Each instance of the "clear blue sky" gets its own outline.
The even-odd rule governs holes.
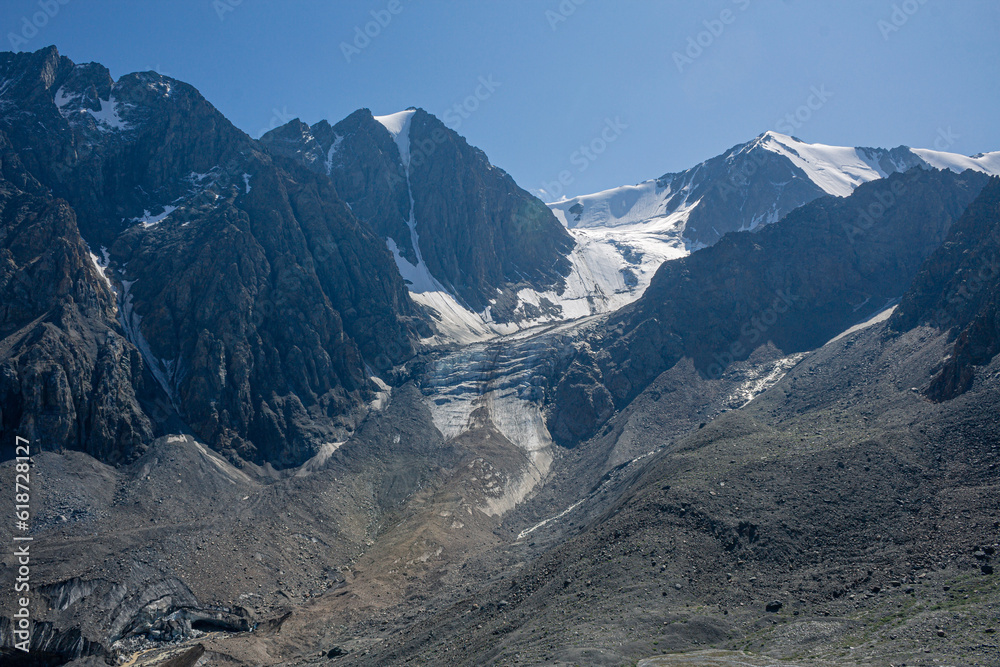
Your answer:
[[[268,126],[297,116],[311,124],[325,117],[334,122],[363,106],[381,115],[417,105],[440,116],[478,91],[482,98],[447,116],[460,132],[527,189],[536,189],[568,169],[573,176],[565,194],[581,194],[682,170],[769,129],[789,129],[778,120],[798,110],[794,134],[806,141],[848,145],[942,147],[966,154],[1000,149],[1000,74],[1000,3],[995,0],[725,0],[685,1],[591,0],[359,0],[353,1],[173,0],[4,0],[0,8],[4,50],[10,49],[10,33],[31,35],[18,50],[34,50],[52,43],[75,62],[100,61],[115,75],[153,69],[193,84],[235,124],[255,137]],[[367,26],[376,36],[346,57],[343,50],[373,18],[372,11],[387,24]],[[614,140],[592,159],[573,152],[603,135]],[[23,24],[44,6],[53,14],[34,35]],[[605,131],[610,118],[628,127]],[[703,43],[686,53],[690,39]],[[829,98],[810,97],[813,87]]]

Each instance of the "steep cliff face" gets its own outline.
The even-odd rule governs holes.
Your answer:
[[[521,189],[505,172],[491,164],[483,152],[471,146],[432,115],[417,109],[412,118],[410,132],[410,178],[414,195],[414,215],[419,224],[422,253],[433,275],[438,276],[478,312],[495,301],[498,288],[516,290],[519,286],[541,289],[559,284],[570,268],[566,255],[574,242],[542,202]]]
[[[570,444],[595,433],[610,413],[609,402],[620,409],[662,372],[687,356],[704,377],[718,377],[731,362],[746,359],[755,348],[770,342],[786,354],[813,349],[845,329],[891,304],[905,293],[923,262],[944,240],[953,222],[958,219],[990,178],[982,174],[913,170],[859,187],[850,198],[822,198],[796,210],[780,221],[757,232],[731,233],[711,247],[661,266],[644,295],[635,303],[613,314],[603,330],[596,331],[581,345],[567,373],[559,379],[549,421],[550,430],[559,441]]]
[[[117,293],[116,329],[138,348],[167,412],[175,412],[210,445],[255,461],[284,466],[303,462],[321,443],[339,439],[353,428],[378,389],[370,374],[384,372],[413,354],[414,308],[384,242],[355,217],[328,180],[291,161],[279,166],[187,84],[152,73],[130,74],[114,82],[103,67],[93,64],[77,66],[51,48],[31,54],[4,54],[0,59],[0,126],[29,173],[77,214],[80,232],[105,267],[91,278]],[[50,441],[49,447],[80,446],[67,436]]]
[[[410,275],[426,273],[435,290],[445,290],[471,312],[489,311],[493,322],[529,320],[533,313],[518,309],[517,291],[525,288],[537,291],[562,290],[571,265],[567,257],[575,242],[541,202],[517,186],[507,173],[491,164],[485,154],[472,146],[430,114],[418,109],[377,118],[364,108],[332,126],[324,120],[310,127],[296,120],[263,136],[262,141],[272,152],[332,178],[338,193],[349,203],[353,212],[398,252],[402,270],[415,291],[432,291]]]
[[[24,169],[4,135],[0,132],[0,295],[0,423],[5,433],[16,433],[50,450],[65,447],[79,449],[106,461],[121,462],[139,454],[152,436],[152,425],[138,404],[137,393],[144,390],[141,356],[116,325],[115,297],[80,236],[73,210],[65,201],[53,198]]]
[[[310,127],[296,119],[264,135],[260,140],[274,153],[301,163],[313,171],[331,177],[338,195],[348,202],[355,216],[370,226],[380,237],[393,239],[404,258],[415,265],[416,259],[407,223],[410,211],[410,196],[405,169],[393,138],[382,124],[378,123],[367,109],[360,109],[333,126],[324,120]]]
[[[969,390],[975,381],[977,367],[987,364],[1000,352],[1000,224],[1000,179],[993,178],[954,226],[944,244],[926,260],[890,321],[890,327],[898,332],[908,331],[921,323],[949,331],[952,338],[948,357],[944,360],[925,389],[928,396],[937,401],[952,399]]]

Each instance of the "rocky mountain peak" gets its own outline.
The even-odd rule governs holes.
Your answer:
[[[485,154],[426,111],[413,107],[399,114],[377,118],[367,109],[360,109],[334,125],[322,120],[307,129],[296,120],[264,135],[260,141],[278,156],[297,161],[315,172],[329,175],[341,196],[349,203],[354,213],[396,250],[401,271],[416,292],[440,291],[472,316],[489,308],[491,318],[499,322],[521,317],[512,311],[520,304],[513,296],[521,288],[559,289],[570,267],[567,257],[575,242],[541,202],[520,188],[504,171],[492,165]]]

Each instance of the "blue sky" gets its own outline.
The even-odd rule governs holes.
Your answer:
[[[98,61],[115,75],[153,69],[193,84],[241,129],[256,137],[264,129],[297,117],[311,124],[325,117],[334,122],[363,106],[380,115],[417,105],[443,118],[526,188],[535,190],[569,172],[562,194],[582,194],[682,170],[770,129],[789,132],[806,141],[845,145],[937,147],[966,154],[1000,149],[998,64],[1000,60],[1000,3],[993,0],[709,0],[698,1],[562,0],[445,1],[441,0],[271,1],[253,0],[4,0],[0,9],[4,49],[33,50],[53,43],[75,62]],[[40,28],[25,27],[33,18]]]

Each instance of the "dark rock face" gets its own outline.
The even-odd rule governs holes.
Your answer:
[[[127,294],[135,297],[134,312],[154,358],[162,361],[161,383],[199,435],[221,449],[231,447],[244,458],[290,466],[311,456],[311,443],[339,438],[343,429],[353,429],[356,409],[373,396],[365,368],[366,359],[383,371],[413,352],[404,324],[395,316],[411,307],[400,280],[393,280],[391,258],[372,235],[350,218],[349,212],[328,203],[334,196],[328,180],[300,170],[298,181],[258,156],[251,193],[242,193],[240,206],[217,208],[190,220],[183,213],[154,235],[139,227],[125,232],[112,250],[112,257],[128,263],[127,278],[136,281]]]
[[[471,146],[432,115],[417,109],[411,124],[411,179],[422,254],[433,275],[450,287],[476,311],[485,309],[496,296],[497,288],[524,286],[548,287],[560,284],[570,268],[565,255],[574,247],[571,237],[543,203],[517,186],[505,172],[491,164],[483,152]]]
[[[664,175],[659,181],[667,181],[676,189],[688,185],[691,191],[688,201],[702,201],[692,212],[685,227],[685,238],[695,243],[710,245],[729,232],[752,229],[759,225],[780,219],[799,206],[826,195],[822,189],[810,180],[802,170],[780,155],[751,143],[730,149],[725,153],[704,163],[702,168],[678,174]]]
[[[379,236],[393,241],[406,261],[417,263],[409,226],[411,195],[420,253],[431,274],[470,308],[479,312],[492,304],[494,321],[504,321],[514,316],[501,293],[513,293],[525,286],[560,289],[570,266],[566,256],[574,245],[571,237],[543,203],[517,186],[507,173],[491,164],[485,155],[424,110],[416,109],[410,123],[410,161],[408,173],[391,133],[364,108],[333,126],[323,120],[310,128],[297,120],[267,133],[261,140],[274,154],[294,160],[317,172],[330,175],[338,191],[358,218],[368,223]]]
[[[182,418],[204,442],[252,460],[286,467],[308,459],[317,443],[335,440],[353,428],[374,392],[368,369],[382,373],[411,356],[415,310],[386,246],[342,201],[328,178],[289,160],[279,165],[186,84],[152,73],[128,74],[115,83],[99,64],[77,66],[50,47],[33,54],[0,54],[0,76],[6,86],[0,110],[0,127],[23,162],[22,172],[4,178],[36,178],[41,189],[66,199],[64,218],[75,212],[79,222],[77,257],[87,289],[104,293],[110,340],[134,345],[97,347],[117,376],[87,374],[98,387],[126,376],[134,394],[140,388],[144,361],[154,401]],[[39,420],[45,403],[28,404],[29,387],[5,380],[4,420]],[[99,426],[123,431],[112,451],[94,452],[105,461],[128,457],[149,433],[149,422],[139,414],[126,422],[135,427]],[[86,349],[66,316],[56,322],[67,356],[80,355]],[[81,234],[94,252],[106,247],[110,278],[118,305],[88,256]],[[46,446],[84,448],[78,429],[66,429],[51,433]],[[54,370],[45,372],[35,385],[51,387],[45,397],[72,393]],[[112,395],[83,386],[75,393],[108,402],[107,413],[116,413]],[[55,355],[58,343],[41,338],[26,347],[34,354]],[[37,239],[63,239],[66,222]],[[5,293],[2,304],[5,312],[21,308]],[[70,416],[58,422],[85,421],[84,415]]]
[[[275,154],[300,162],[316,173],[330,176],[340,197],[350,204],[353,214],[372,228],[381,238],[393,238],[403,257],[415,265],[416,259],[407,224],[410,212],[410,200],[405,169],[400,158],[398,149],[390,133],[374,119],[369,109],[360,109],[332,127],[325,119],[310,128],[297,119],[264,135],[260,140]]]
[[[0,158],[4,177],[0,181],[0,348],[0,422],[5,433],[17,433],[48,449],[71,447],[109,461],[122,461],[139,453],[152,435],[151,423],[139,406],[136,394],[143,389],[142,362],[137,349],[126,340],[116,325],[114,294],[101,278],[78,231],[74,212],[65,201],[54,199],[25,171],[4,135],[0,132]]]
[[[944,244],[925,261],[910,290],[905,294],[889,325],[896,331],[907,331],[922,323],[952,332],[953,340],[950,354],[933,378],[926,390],[929,397],[938,401],[951,399],[967,391],[975,380],[975,367],[987,364],[1000,351],[1000,216],[1000,179],[993,178],[954,226]]]
[[[118,233],[135,223],[130,220],[147,209],[154,215],[179,197],[186,196],[207,180],[197,176],[226,168],[248,151],[254,142],[233,126],[190,85],[151,72],[128,74],[115,83],[106,68],[94,62],[77,66],[50,47],[31,54],[0,54],[0,77],[11,83],[4,95],[1,125],[31,173],[77,209],[81,232],[90,244],[110,246]]]
[[[659,374],[687,356],[704,377],[718,377],[731,362],[746,359],[753,350],[769,341],[786,354],[813,349],[903,295],[924,261],[943,241],[952,225],[985,185],[989,177],[971,171],[958,176],[949,172],[913,170],[860,186],[849,199],[827,197],[797,209],[781,221],[756,232],[730,233],[713,246],[661,266],[642,299],[610,316],[606,329],[594,333],[575,358],[587,372],[568,372],[559,381],[548,421],[554,437],[566,445],[591,435],[602,425],[604,392],[593,386],[601,383],[620,410]]]

